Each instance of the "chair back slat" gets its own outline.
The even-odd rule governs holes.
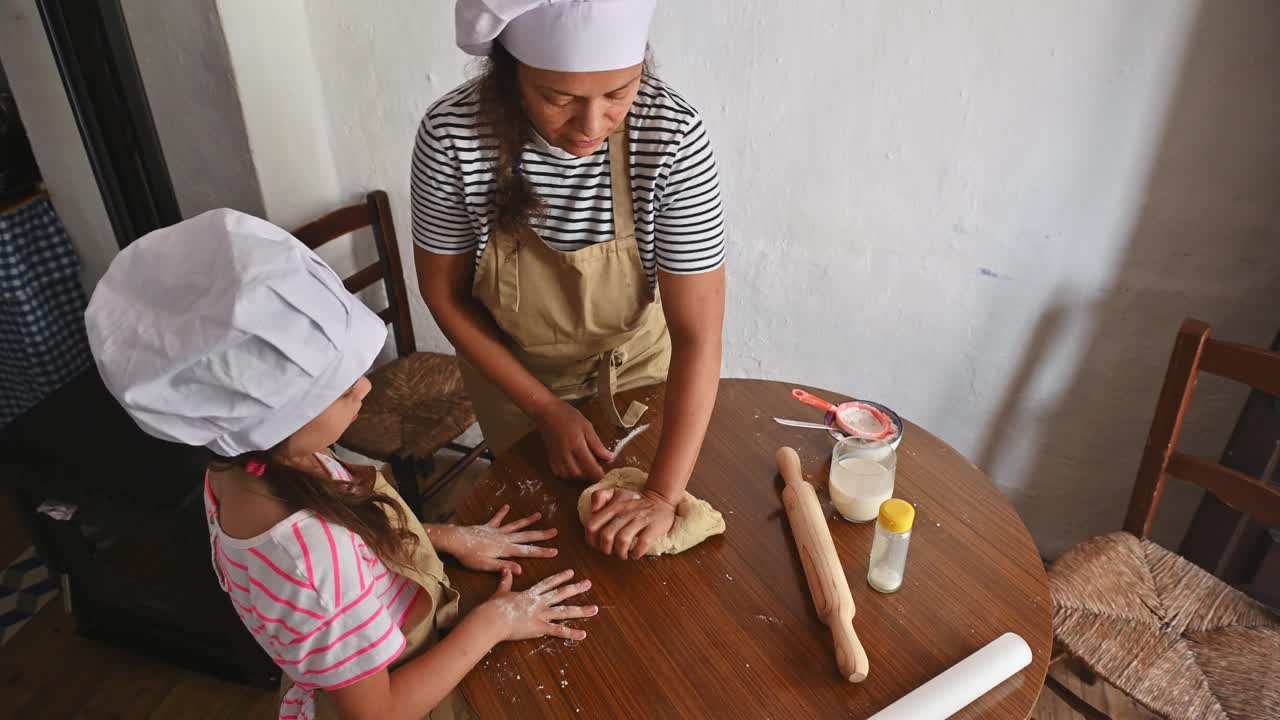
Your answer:
[[[366,202],[337,209],[293,231],[292,235],[314,250],[333,240],[371,225]]]
[[[342,207],[296,229],[292,234],[310,248],[316,250],[329,242],[367,227],[371,229],[379,261],[360,269],[343,280],[348,291],[356,293],[382,280],[389,305],[376,314],[391,326],[398,354],[402,357],[415,352],[415,342],[401,262],[391,213],[386,193],[380,189],[368,193],[364,203]]]
[[[1200,372],[1206,372],[1249,385],[1265,392],[1280,394],[1280,353],[1211,339],[1211,328],[1202,322],[1188,318],[1183,324],[1174,345],[1127,512],[1124,530],[1144,539],[1149,536],[1168,473],[1202,487],[1236,510],[1243,512],[1272,527],[1280,527],[1280,490],[1245,474],[1176,450],[1192,395]]]
[[[1280,527],[1280,491],[1273,486],[1259,481],[1246,474],[1197,457],[1178,452],[1173,452],[1167,470],[1169,474],[1200,486],[1211,492],[1226,505],[1239,512],[1249,514],[1263,524],[1273,527]]]
[[[344,285],[349,293],[357,293],[369,287],[380,280],[384,278],[384,272],[381,263],[375,263],[365,267],[344,279]]]
[[[1235,380],[1272,395],[1280,395],[1280,353],[1241,344],[1210,339],[1206,345],[1200,364],[1201,371]]]

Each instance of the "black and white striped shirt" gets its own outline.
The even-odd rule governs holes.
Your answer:
[[[651,283],[656,283],[656,269],[675,274],[693,274],[714,270],[724,263],[724,224],[716,167],[707,132],[697,111],[661,81],[645,77],[629,116],[630,170],[639,254]],[[474,80],[450,92],[429,109],[418,130],[412,165],[411,193],[414,241],[429,251],[445,254],[483,253],[488,240],[497,142],[477,118],[477,89]],[[577,158],[537,138],[522,151],[521,167],[546,207],[545,217],[534,221],[533,228],[554,249],[569,252],[614,238],[608,142],[589,157]]]

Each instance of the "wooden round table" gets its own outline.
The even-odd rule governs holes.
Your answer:
[[[980,470],[942,441],[908,421],[899,450],[895,495],[915,504],[917,511],[904,588],[892,596],[875,593],[865,581],[873,524],[849,524],[831,511],[825,485],[833,440],[823,431],[786,428],[773,422],[773,416],[813,419],[816,413],[790,398],[791,384],[724,379],[690,490],[724,513],[728,532],[677,556],[623,562],[588,548],[575,506],[583,485],[552,479],[539,437],[528,436],[496,461],[459,506],[457,523],[483,523],[503,502],[512,505],[512,518],[541,510],[548,525],[559,529],[557,559],[525,561],[517,590],[567,567],[594,582],[586,602],[601,605],[600,616],[580,624],[589,634],[581,643],[548,638],[499,645],[463,682],[462,688],[479,717],[686,718],[867,718],[1005,632],[1019,633],[1033,649],[1032,664],[954,717],[1026,720],[1044,684],[1052,642],[1049,589],[1038,551],[1017,513]],[[805,477],[816,484],[858,609],[854,624],[870,658],[870,677],[856,686],[838,678],[829,630],[817,618],[782,506],[774,454],[780,445],[794,446],[801,456]],[[663,385],[620,394],[620,407],[634,398],[648,404],[650,429],[628,445],[614,466],[650,467],[663,422]],[[498,578],[455,567],[450,574],[469,608],[489,597]],[[585,411],[609,446],[624,433],[608,425],[593,405]],[[831,400],[839,395],[808,388]]]

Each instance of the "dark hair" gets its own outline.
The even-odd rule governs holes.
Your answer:
[[[487,126],[498,142],[498,153],[495,170],[494,211],[492,221],[494,230],[509,233],[517,230],[543,215],[546,209],[526,176],[520,172],[519,161],[523,147],[533,138],[533,130],[525,112],[518,84],[518,62],[500,42],[494,42],[491,55],[485,60],[478,81],[478,109],[482,123]],[[645,77],[653,76],[652,57],[647,52],[642,71]]]
[[[210,453],[209,468],[214,471],[225,471],[235,467],[243,468],[254,461],[265,465],[263,478],[272,493],[291,507],[312,511],[329,522],[343,526],[359,535],[383,562],[404,569],[411,569],[413,553],[417,549],[418,537],[407,529],[408,519],[401,505],[389,496],[374,490],[376,472],[374,467],[341,463],[351,474],[354,480],[350,483],[336,482],[327,475],[320,476],[275,460],[269,452],[251,452],[232,458],[224,458]]]
[[[495,42],[478,82],[479,97],[478,108],[481,120],[493,134],[498,143],[498,153],[495,169],[494,213],[492,221],[496,231],[511,233],[544,213],[545,208],[526,177],[519,172],[518,163],[524,145],[532,139],[533,132],[524,110],[517,79],[518,62],[500,43]]]

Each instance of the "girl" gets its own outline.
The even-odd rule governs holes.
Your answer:
[[[578,640],[586,634],[561,622],[596,615],[597,607],[562,604],[590,589],[589,581],[571,583],[572,571],[561,572],[520,593],[510,591],[517,557],[553,557],[555,550],[530,544],[554,537],[553,530],[530,530],[538,515],[504,524],[505,506],[484,527],[421,526],[392,487],[371,468],[345,465],[327,452],[357,415],[370,383],[362,376],[385,343],[386,325],[346,290],[338,277],[299,241],[270,223],[229,210],[216,210],[143,237],[118,255],[93,295],[86,317],[92,351],[107,387],[144,430],[164,439],[208,448],[211,458],[204,491],[214,571],[245,625],[284,672],[279,718],[451,718],[466,710],[454,688],[477,661],[499,642],[550,635]],[[467,567],[502,572],[497,594],[458,622],[458,593],[451,588],[437,551],[451,554]]]
[[[718,387],[725,297],[724,229],[715,159],[700,114],[677,93],[653,75],[644,58],[655,0],[456,0],[457,44],[467,53],[487,58],[483,75],[450,92],[428,109],[419,129],[412,162],[413,235],[420,293],[463,361],[463,377],[489,447],[499,452],[532,430],[538,430],[556,475],[597,480],[612,455],[572,401],[596,395],[615,426],[631,426],[646,408],[636,403],[619,413],[613,392],[668,381],[663,431],[643,494],[602,492],[587,527],[588,541],[605,553],[636,559],[669,530],[702,446]]]

